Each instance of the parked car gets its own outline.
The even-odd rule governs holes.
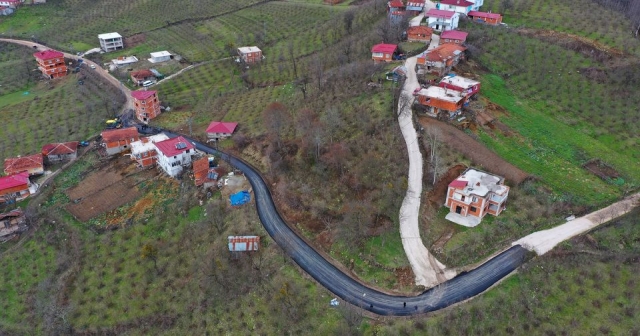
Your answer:
[[[154,84],[154,82],[149,80],[145,81],[142,84],[143,87],[148,87]]]
[[[80,141],[79,144],[80,147],[85,147],[89,146],[89,141]]]
[[[96,69],[96,66],[94,64],[90,64],[90,68],[92,69]]]

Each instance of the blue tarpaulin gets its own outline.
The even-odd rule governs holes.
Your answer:
[[[250,193],[247,191],[241,191],[237,193],[236,194],[230,195],[230,201],[232,206],[237,206],[245,204],[249,202],[250,200]]]

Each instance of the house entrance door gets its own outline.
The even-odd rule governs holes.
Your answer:
[[[462,210],[462,207],[460,206],[456,206],[456,210],[455,211],[457,214],[461,214]]]

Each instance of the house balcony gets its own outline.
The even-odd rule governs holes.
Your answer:
[[[504,196],[500,196],[495,194],[492,194],[489,200],[493,203],[500,204],[504,202],[507,198],[508,195],[506,193]]]

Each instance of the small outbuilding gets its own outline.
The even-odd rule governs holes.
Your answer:
[[[208,139],[216,141],[224,139],[230,137],[234,132],[238,124],[237,122],[228,122],[212,121],[208,127],[206,131]]]
[[[465,42],[468,35],[468,33],[462,31],[456,30],[448,30],[443,32],[442,31],[440,38],[440,44],[454,44],[461,45]]]
[[[54,162],[72,160],[76,159],[77,155],[78,141],[71,141],[73,142],[57,143],[52,143],[44,145],[41,150],[42,154],[46,157],[48,162]]]
[[[476,11],[469,11],[468,16],[475,22],[483,22],[492,25],[497,25],[501,23],[502,23],[502,15],[497,13],[491,13]]]
[[[165,51],[161,51],[157,52],[154,52],[150,53],[151,57],[147,60],[152,63],[156,63],[165,62],[171,60],[172,56],[171,52]]]
[[[234,252],[258,251],[260,243],[260,236],[228,236],[228,243],[229,251]]]
[[[254,63],[259,61],[262,60],[263,56],[262,54],[262,50],[255,46],[250,46],[248,47],[241,47],[237,49],[240,61],[241,61],[245,63]]]
[[[398,46],[394,44],[390,44],[380,43],[382,44],[377,44],[373,46],[371,50],[374,63],[389,62],[393,61],[397,54],[398,50]]]

